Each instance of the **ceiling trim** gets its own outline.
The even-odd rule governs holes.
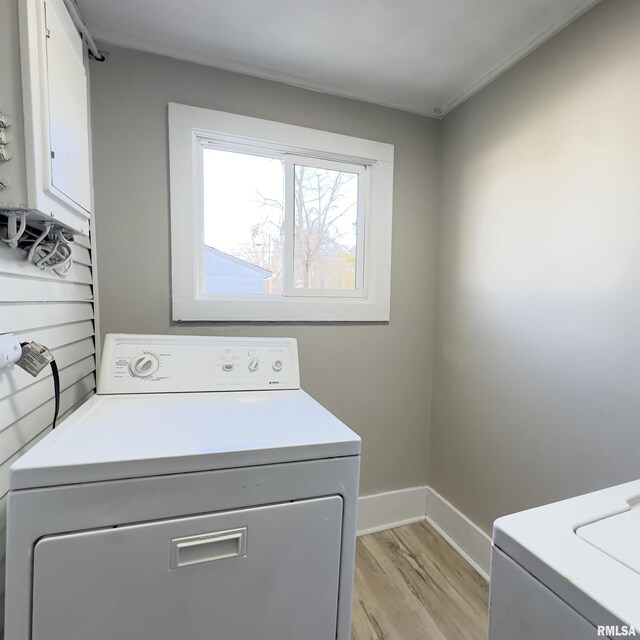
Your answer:
[[[545,42],[561,31],[600,2],[602,0],[593,0],[580,7],[566,16],[561,20],[534,38],[515,53],[507,58],[499,65],[471,85],[443,107],[438,117],[442,119],[453,110],[482,89]]]
[[[423,111],[411,109],[389,102],[381,101],[370,96],[359,92],[347,94],[322,85],[311,85],[308,79],[281,72],[277,72],[257,66],[222,58],[215,58],[187,48],[159,44],[155,41],[138,37],[133,37],[117,30],[95,26],[88,23],[88,28],[93,38],[100,44],[111,45],[159,55],[179,60],[190,62],[262,79],[276,82],[303,89],[349,99],[357,100],[375,105],[437,119],[442,116],[435,111]]]
[[[112,45],[164,56],[284,84],[298,88],[361,101],[376,105],[437,119],[442,119],[460,105],[489,84],[499,76],[596,5],[602,0],[591,0],[566,16],[531,40],[525,45],[464,90],[442,107],[429,110],[417,110],[401,106],[392,102],[382,101],[364,93],[356,92],[347,94],[321,84],[312,85],[309,79],[229,59],[210,56],[184,47],[169,45],[127,34],[114,29],[105,28],[89,24],[88,27],[94,39],[107,45]]]

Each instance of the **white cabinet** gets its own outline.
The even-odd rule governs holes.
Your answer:
[[[24,135],[13,139],[10,147],[14,158],[0,167],[0,172],[8,176],[8,187],[0,193],[0,207],[29,209],[33,217],[54,221],[78,233],[88,234],[91,203],[91,179],[89,145],[88,91],[83,42],[62,0],[17,0],[19,11],[19,41],[21,64],[21,83],[24,118]],[[21,119],[19,113],[10,114],[16,122]]]
[[[51,178],[50,186],[52,194],[68,202],[82,215],[88,214],[90,207],[89,141],[88,130],[87,79],[85,70],[83,43],[61,0],[48,0],[44,3],[46,34],[45,41],[46,51],[46,84],[48,88],[48,113]]]

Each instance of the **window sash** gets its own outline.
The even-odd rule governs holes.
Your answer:
[[[337,298],[364,298],[365,232],[367,205],[366,198],[368,175],[365,165],[351,164],[341,161],[324,160],[311,156],[304,156],[288,154],[285,158],[285,253],[283,286],[283,294],[288,297]],[[356,272],[354,289],[308,289],[294,287],[295,235],[295,165],[358,174],[358,200],[356,250]]]
[[[330,160],[309,156],[280,152],[275,149],[227,140],[220,140],[210,136],[198,136],[199,149],[194,189],[196,194],[195,233],[197,239],[196,258],[194,277],[198,288],[197,298],[204,300],[250,300],[257,301],[267,298],[271,300],[282,298],[365,298],[365,235],[367,212],[367,198],[369,173],[366,165],[350,163],[340,160]],[[204,165],[204,152],[207,148],[284,160],[285,171],[284,182],[284,222],[283,289],[281,295],[216,293],[206,293],[204,285]],[[302,289],[294,286],[295,238],[295,175],[295,165],[358,174],[358,195],[355,283],[354,289]]]

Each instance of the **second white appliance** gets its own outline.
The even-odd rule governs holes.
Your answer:
[[[640,637],[640,481],[635,481],[500,518],[494,523],[491,576],[490,611],[490,640],[538,640],[545,637],[560,640],[592,640],[603,637]]]

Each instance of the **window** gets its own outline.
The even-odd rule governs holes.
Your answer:
[[[393,158],[392,145],[238,115],[175,104],[169,105],[173,315],[175,320],[289,321],[379,321],[389,319],[389,300]]]

